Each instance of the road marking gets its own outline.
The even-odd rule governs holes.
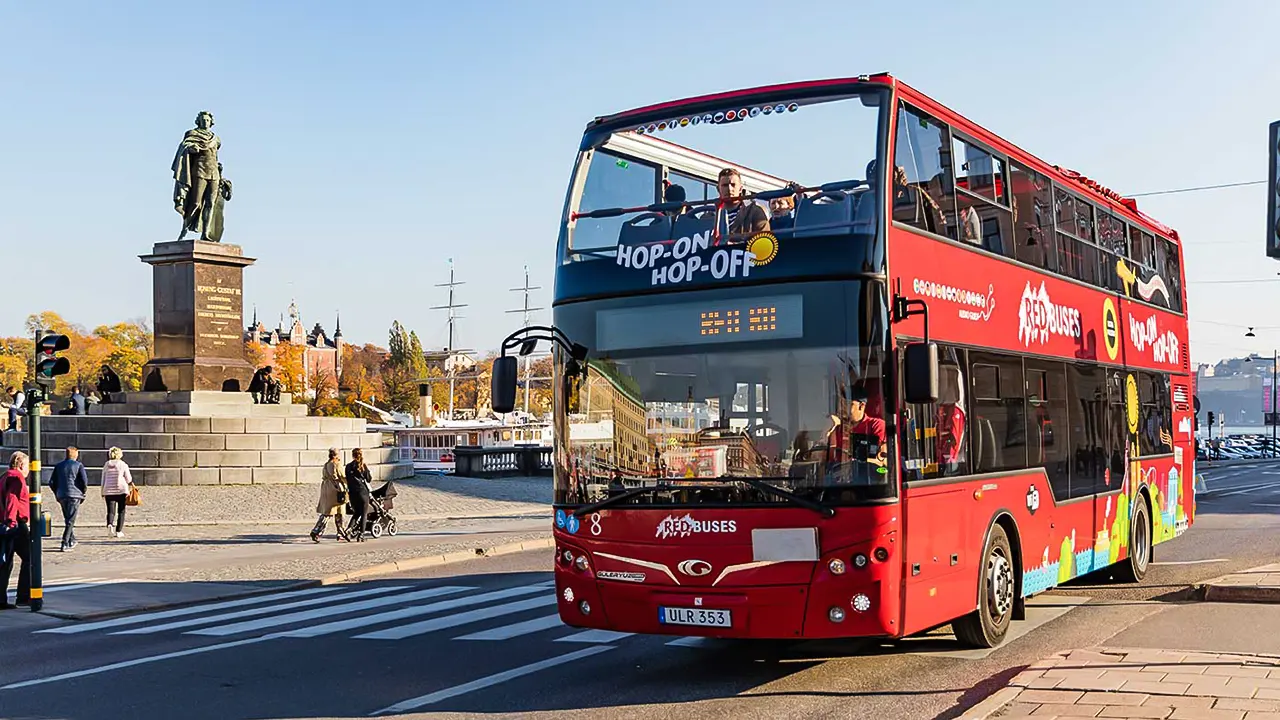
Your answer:
[[[1252,487],[1238,489],[1232,488],[1230,491],[1217,493],[1213,495],[1213,499],[1217,499],[1249,493],[1260,493],[1263,491],[1280,488],[1280,482],[1274,482],[1269,484]]]
[[[256,596],[206,605],[202,605],[159,612],[141,614],[101,621],[40,630],[36,633],[75,634],[178,617],[182,617],[204,612],[215,611],[263,603],[278,600],[333,592],[344,589],[340,586],[329,586],[282,593]]]
[[[127,635],[150,634],[187,627],[261,615],[325,603],[342,603],[355,598],[388,593],[406,589],[402,586],[391,586],[341,593],[336,595],[297,601],[284,604],[257,608],[218,615],[204,616],[157,625],[151,625],[116,632],[112,635]]]
[[[552,594],[527,599],[492,607],[484,608],[391,628],[355,636],[356,639],[379,640],[398,640],[460,625],[556,604],[559,598]]]
[[[259,637],[218,644],[120,662],[78,671],[5,685],[0,690],[12,690],[65,680],[73,679],[156,662],[257,643],[272,639],[276,635],[267,635]]]
[[[686,636],[665,643],[666,646],[676,647],[699,648],[706,647],[711,644],[711,638],[699,636]]]
[[[1226,562],[1229,560],[1220,558],[1218,559],[1192,560],[1184,561],[1174,561],[1152,562],[1151,565],[1174,566],[1188,565],[1207,564]]]
[[[956,646],[950,636],[930,636],[899,641],[898,647],[910,654],[971,660],[984,659],[1002,647],[1008,647],[1010,643],[1076,608],[1089,602],[1091,598],[1085,597],[1052,594],[1038,596],[1027,601],[1026,612],[1026,620],[1011,623],[1004,641],[995,648],[967,650],[950,650]],[[912,650],[912,646],[920,646],[919,650]]]
[[[556,642],[569,642],[580,643],[603,644],[630,637],[634,633],[629,633],[597,629],[590,629],[579,633],[557,639]]]
[[[466,683],[403,701],[371,714],[373,716],[396,713],[402,713],[478,690],[494,686],[516,678],[535,673],[545,669],[573,662],[611,650],[615,646],[593,646],[495,674]]]
[[[476,589],[468,586],[440,586],[414,592],[397,594],[351,603],[341,602],[351,597],[350,595],[330,598],[337,603],[323,607],[259,619],[189,631],[184,634],[219,637],[244,633],[301,622],[312,619],[347,614],[370,609],[419,600]]]
[[[1268,482],[1241,486],[1230,486],[1211,490],[1198,494],[1206,497],[1203,499],[1210,499],[1232,495],[1280,486],[1280,482],[1272,481]]]
[[[491,629],[454,638],[456,640],[481,640],[486,641],[505,640],[557,627],[564,626],[557,612],[556,614]]]
[[[290,631],[283,633],[283,637],[300,638],[309,638],[393,621],[516,596],[546,591],[549,587],[544,583],[535,585],[523,586],[471,596],[436,602],[421,606],[401,609],[367,616],[348,619]]]
[[[1255,506],[1264,507],[1280,507],[1280,504],[1272,503],[1254,503]]]

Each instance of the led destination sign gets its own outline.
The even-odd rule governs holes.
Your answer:
[[[799,338],[803,336],[803,302],[800,294],[721,301],[714,301],[601,310],[596,315],[596,347],[601,351],[753,341],[758,340]]]

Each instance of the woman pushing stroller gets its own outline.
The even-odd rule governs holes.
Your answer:
[[[352,522],[354,538],[356,542],[363,542],[365,530],[367,526],[370,499],[372,476],[364,461],[362,449],[357,448],[352,451],[353,460],[345,466],[345,475],[351,510],[353,514]]]

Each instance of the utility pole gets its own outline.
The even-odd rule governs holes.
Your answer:
[[[57,376],[68,374],[71,363],[64,357],[58,357],[56,353],[68,349],[70,344],[67,336],[59,334],[44,335],[43,329],[36,327],[34,334],[35,338],[33,374],[34,382],[27,394],[27,426],[29,446],[28,472],[30,547],[29,561],[31,565],[30,609],[35,613],[43,608],[42,551],[43,538],[50,534],[50,519],[43,509],[42,495],[41,428],[41,416],[45,390],[55,386]]]
[[[543,289],[538,286],[531,286],[528,267],[524,265],[524,286],[510,289],[511,292],[523,292],[523,307],[506,311],[508,313],[523,313],[523,325],[526,329],[531,323],[531,314],[544,308],[530,306],[530,291]],[[531,354],[523,357],[524,369],[524,395],[523,410],[526,415],[529,413],[531,380],[535,379],[530,376],[530,370]],[[547,378],[536,378],[540,380]]]
[[[448,342],[446,362],[449,380],[450,395],[449,402],[449,418],[454,419],[454,406],[456,375],[455,329],[455,323],[458,318],[455,311],[468,305],[455,303],[455,292],[454,288],[465,283],[455,281],[455,275],[453,258],[449,258],[449,283],[436,284],[436,287],[448,287],[448,304],[443,306],[436,306],[431,308],[432,310],[448,310]]]

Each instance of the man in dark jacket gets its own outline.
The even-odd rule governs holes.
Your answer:
[[[78,461],[78,448],[68,446],[65,459],[57,464],[53,469],[50,486],[62,509],[64,521],[64,531],[60,549],[65,552],[75,547],[78,543],[75,538],[74,528],[79,506],[83,501],[87,492],[88,482],[86,467]]]

